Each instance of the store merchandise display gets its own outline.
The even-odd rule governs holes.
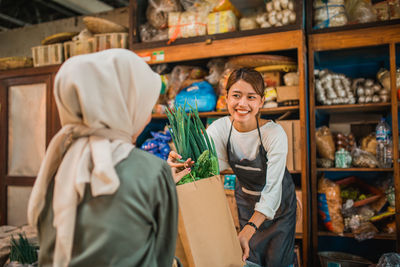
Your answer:
[[[295,1],[291,0],[278,0],[266,1],[264,5],[260,5],[257,9],[253,8],[248,8],[239,12],[237,8],[228,0],[209,0],[205,1],[199,0],[190,1],[186,0],[176,0],[172,1],[162,0],[154,0],[148,2],[146,14],[146,22],[139,25],[140,38],[142,42],[151,42],[169,39],[169,44],[179,38],[185,38],[206,35],[210,35],[236,31],[241,31],[259,28],[277,27],[296,23]]]
[[[260,54],[254,55],[246,55],[227,58],[217,58],[209,60],[206,64],[201,66],[187,65],[177,65],[172,68],[167,64],[154,65],[152,69],[161,75],[163,83],[163,89],[159,99],[153,111],[159,114],[165,113],[167,108],[173,108],[176,106],[183,106],[186,102],[193,107],[197,101],[197,107],[200,112],[218,111],[222,111],[226,110],[226,84],[229,76],[233,69],[243,67],[253,68],[261,73],[264,79],[265,85],[265,108],[272,107],[294,105],[298,105],[299,93],[299,80],[298,73],[293,71],[297,70],[297,65],[295,61],[289,57],[283,56]]]
[[[313,0],[313,12],[314,24],[313,28],[317,29],[342,26],[350,24],[366,23],[371,22],[398,19],[400,18],[400,1],[398,0],[376,1],[366,0],[329,0],[325,1],[321,0]]]
[[[43,39],[40,46],[32,47],[33,65],[36,67],[51,65],[60,64],[72,56],[90,53],[100,51],[111,48],[128,48],[128,37],[127,28],[123,26],[108,20],[100,18],[87,16],[87,17],[82,18],[86,28],[79,32],[64,32],[51,35]]]
[[[325,229],[339,234],[348,233],[353,233],[356,239],[360,241],[372,238],[377,234],[381,232],[386,233],[392,233],[394,217],[394,211],[393,207],[387,205],[389,198],[384,192],[390,190],[393,186],[393,178],[389,178],[377,181],[377,183],[373,185],[368,184],[363,181],[361,177],[350,176],[336,181],[325,178],[321,178],[318,183],[318,205],[320,217],[324,225]]]
[[[323,70],[315,70],[314,74],[315,76],[316,98],[319,103],[323,105],[352,104],[359,103],[359,104],[378,103],[385,103],[390,102],[390,87],[385,86],[380,80],[384,78],[378,79],[381,82],[377,82],[372,79],[361,78],[351,79],[343,74],[335,73],[325,69]],[[382,78],[381,72],[378,72],[377,76]]]

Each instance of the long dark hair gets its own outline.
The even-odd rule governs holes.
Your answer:
[[[249,68],[240,68],[235,70],[230,74],[230,75],[227,82],[226,89],[226,90],[228,94],[229,90],[233,84],[240,80],[243,80],[251,85],[256,92],[256,93],[262,97],[264,96],[264,91],[265,87],[264,84],[264,80],[261,74],[253,69]]]

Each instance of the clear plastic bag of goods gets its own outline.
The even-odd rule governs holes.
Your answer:
[[[377,267],[398,266],[400,265],[400,254],[398,253],[386,253],[381,256],[377,265]]]
[[[225,69],[226,60],[225,60],[221,58],[211,59],[207,64],[207,68],[209,69],[209,76],[208,74],[205,78],[208,82],[214,86],[217,85]]]
[[[352,157],[352,163],[354,167],[367,168],[375,168],[379,166],[379,163],[376,158],[372,153],[365,151],[362,150],[358,148],[354,148],[351,153]]]
[[[330,0],[326,1],[320,0],[315,0],[313,5],[314,9],[314,29],[318,29],[323,28],[341,26],[346,25],[348,20],[346,14],[344,3],[344,0]]]
[[[242,17],[239,22],[239,28],[241,31],[244,30],[250,30],[259,28],[259,26],[257,22],[256,21],[255,17]]]
[[[174,12],[181,11],[181,7],[178,0],[149,0],[148,2],[148,6],[146,11],[146,15],[148,23],[152,26],[157,29],[163,29],[168,27],[168,13],[170,12]]]
[[[318,128],[316,132],[316,140],[317,150],[319,154],[322,158],[326,158],[331,160],[334,161],[335,159],[335,146],[332,134],[327,126],[323,126],[319,128]]]
[[[238,25],[237,19],[235,15],[231,10],[226,10],[228,11],[213,12],[208,15],[207,22],[207,30],[208,34],[215,34],[229,32],[236,31],[237,29],[237,23]]]
[[[177,94],[178,94],[183,82],[188,78],[190,74],[193,67],[191,66],[179,65],[174,67],[172,71],[170,76],[168,90],[167,88],[167,93],[168,99],[174,99]]]
[[[342,207],[342,199],[340,195],[340,186],[330,180],[325,178],[321,178],[318,182],[318,211],[321,219],[323,223],[327,230],[340,234],[344,232],[344,226],[343,219],[341,211]]]
[[[148,23],[140,25],[139,29],[140,33],[140,37],[142,42],[151,42],[156,41],[167,40],[168,38],[168,29],[158,29],[152,26]]]
[[[377,20],[376,15],[371,4],[363,0],[347,0],[345,4],[345,8],[349,22],[358,23],[362,23],[373,22]]]
[[[185,38],[197,36],[205,35],[207,30],[207,14],[200,12],[191,12],[173,12],[169,13],[168,20],[168,35],[170,43],[179,38]]]

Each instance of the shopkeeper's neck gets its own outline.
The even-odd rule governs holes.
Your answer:
[[[233,123],[234,128],[239,132],[248,132],[257,129],[257,118],[259,121],[259,118],[254,117],[254,118],[244,121],[239,121],[235,120]],[[259,123],[260,125],[260,120]]]

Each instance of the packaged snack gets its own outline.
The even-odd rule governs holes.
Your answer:
[[[237,27],[237,19],[235,15],[231,10],[226,10],[228,11],[214,12],[209,14],[207,18],[207,31],[209,35],[228,32],[236,31]]]
[[[317,150],[319,154],[322,158],[326,158],[331,160],[334,161],[335,159],[335,146],[332,135],[328,127],[324,126],[319,128],[318,128],[316,132],[316,140]]]
[[[340,186],[330,180],[325,178],[321,178],[318,182],[318,211],[321,219],[328,230],[339,234],[343,233],[344,228],[343,219],[341,212],[342,206],[342,200],[340,194]]]

